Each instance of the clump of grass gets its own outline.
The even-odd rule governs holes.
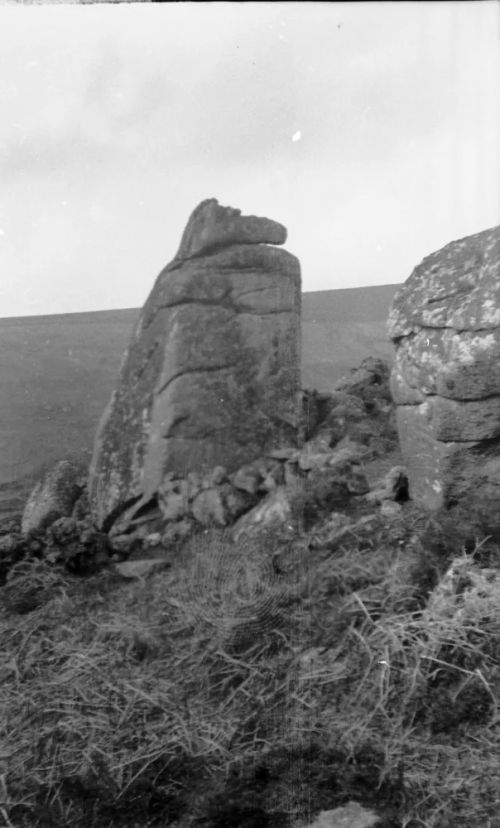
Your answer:
[[[199,825],[216,828],[231,824],[305,825],[312,814],[355,798],[385,814],[386,825],[445,827],[447,818],[457,826],[487,825],[498,809],[496,782],[500,769],[500,734],[498,717],[500,609],[477,595],[459,626],[454,616],[426,610],[427,593],[436,579],[436,562],[420,540],[426,535],[415,523],[397,531],[380,522],[332,547],[310,551],[306,534],[279,546],[272,540],[231,542],[223,533],[214,532],[188,542],[173,567],[139,583],[125,583],[109,571],[82,581],[35,561],[16,574],[45,595],[21,615],[17,605],[3,602],[0,633],[0,673],[2,814],[15,826],[66,826]]]
[[[72,821],[77,824],[79,810],[119,806],[130,815],[134,801],[154,798],[168,815],[182,795],[189,778],[224,766],[236,741],[253,745],[258,740],[247,701],[256,713],[277,690],[273,666],[264,664],[263,652],[281,649],[284,636],[273,629],[279,622],[280,599],[265,573],[260,580],[251,560],[239,559],[239,567],[234,572],[226,555],[227,574],[206,565],[206,557],[194,551],[183,569],[142,586],[111,588],[112,575],[94,580],[84,591],[66,575],[59,576],[58,588],[46,604],[35,603],[20,617],[19,602],[4,603],[1,702],[6,713],[2,737],[10,759],[6,779],[9,809],[22,824],[31,824],[42,803],[49,808],[53,824],[63,824],[68,817],[68,802],[73,803]],[[24,590],[55,588],[50,569],[34,564],[31,572],[24,572]],[[247,641],[240,635],[253,623],[254,635]]]

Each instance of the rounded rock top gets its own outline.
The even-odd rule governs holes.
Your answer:
[[[424,328],[451,328],[459,331],[491,329],[500,327],[500,225],[450,243],[428,256],[415,268],[410,276],[397,292],[394,298],[388,320],[387,329],[390,338],[396,340]]]

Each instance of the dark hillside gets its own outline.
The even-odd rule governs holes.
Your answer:
[[[386,339],[385,326],[389,307],[398,285],[385,285],[372,287],[313,292],[303,294],[302,316],[303,322],[302,363],[304,387],[327,391],[331,390],[332,385],[353,367],[359,365],[368,354],[388,359],[392,359],[392,346]]]
[[[303,320],[306,324],[310,323],[347,324],[351,321],[371,323],[378,322],[385,323],[390,303],[399,285],[383,285],[367,287],[342,289],[326,291],[317,291],[303,294]]]
[[[138,310],[120,310],[91,313],[0,319],[0,486],[30,476],[43,464],[59,457],[75,454],[79,455],[90,447],[97,422],[114,384],[121,357]],[[0,487],[0,511],[2,506],[2,491]]]

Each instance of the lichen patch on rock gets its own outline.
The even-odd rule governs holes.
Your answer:
[[[454,504],[472,494],[495,524],[500,525],[500,518],[495,519],[500,479],[496,463],[490,464],[500,455],[500,226],[447,245],[427,258],[416,268],[395,297],[389,314],[388,332],[395,344],[396,356],[391,378],[391,391],[396,404],[400,443],[408,470],[411,495],[431,508]]]

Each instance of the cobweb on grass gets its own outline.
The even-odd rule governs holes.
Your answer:
[[[202,540],[194,541],[188,550],[186,563],[169,592],[168,603],[176,608],[186,624],[193,628],[210,627],[217,638],[223,640],[226,648],[240,650],[261,643],[264,637],[278,628],[282,619],[281,609],[286,604],[285,593],[273,565],[272,554],[263,550],[256,541],[240,541],[234,544],[225,533],[208,533]]]

